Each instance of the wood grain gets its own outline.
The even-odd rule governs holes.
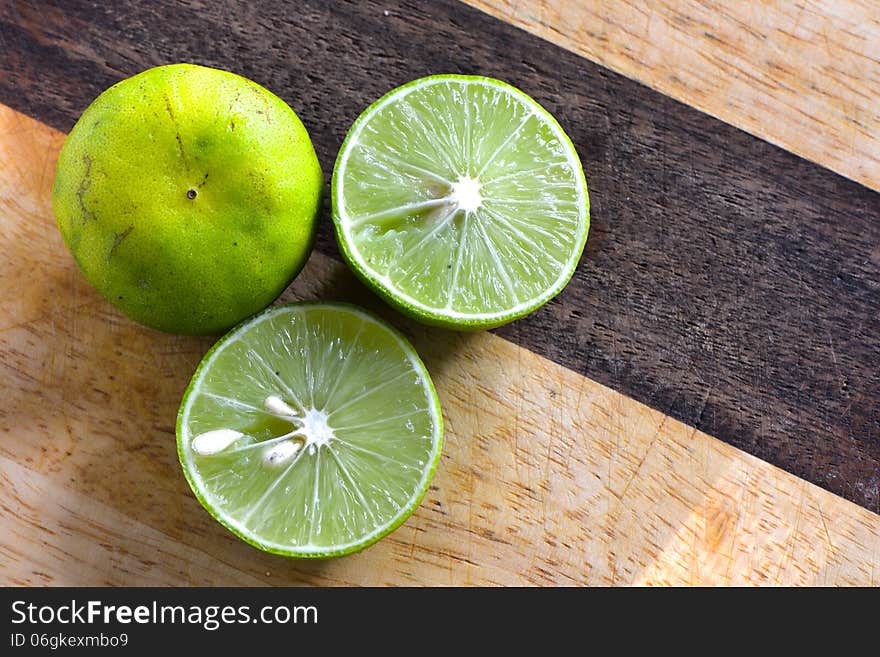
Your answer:
[[[875,0],[821,0],[744,2],[736,0],[668,0],[661,2],[640,0],[464,0],[474,6],[747,131],[876,190],[880,190],[880,15]]]
[[[188,489],[177,462],[173,425],[181,393],[210,340],[166,335],[140,327],[120,315],[89,287],[61,243],[51,211],[51,172],[63,135],[0,105],[0,211],[5,219],[0,237],[0,295],[13,301],[0,307],[0,559],[0,583],[89,585],[278,584],[750,584],[877,585],[880,574],[880,517],[490,333],[455,334],[404,322],[366,292],[342,264],[317,252],[283,299],[344,299],[372,306],[410,336],[432,373],[443,406],[447,433],[441,465],[423,504],[402,528],[358,556],[307,564],[266,555],[238,541],[203,511]]]
[[[252,78],[284,97],[305,120],[328,178],[343,135],[363,108],[390,88],[424,74],[442,72],[478,72],[505,79],[534,96],[557,116],[577,147],[586,166],[592,201],[592,226],[586,254],[571,283],[558,298],[530,317],[500,330],[497,334],[876,512],[880,510],[880,306],[880,195],[462,3],[449,1],[301,2],[294,11],[280,0],[155,3],[33,0],[27,3],[0,5],[0,101],[66,130],[97,93],[120,78],[158,63],[186,60],[231,69]],[[317,243],[322,254],[336,256],[336,247],[326,218]]]

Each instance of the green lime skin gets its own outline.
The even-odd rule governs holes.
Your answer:
[[[272,303],[303,268],[314,243],[323,187],[323,175],[307,131],[293,110],[281,99],[254,82],[233,73],[190,64],[173,64],[150,69],[107,88],[84,112],[69,135],[59,155],[53,191],[53,207],[62,237],[88,281],[111,303],[137,322],[162,331],[186,334],[218,334]]]

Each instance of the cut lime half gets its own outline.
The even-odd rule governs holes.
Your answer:
[[[423,321],[459,329],[479,329],[497,326],[528,314],[556,295],[572,276],[585,246],[589,227],[589,202],[586,180],[576,150],[556,120],[532,98],[504,82],[477,76],[443,75],[419,79],[394,90],[366,109],[351,127],[338,156],[332,180],[333,219],[342,254],[361,279],[403,312]]]
[[[343,304],[304,303],[272,307],[234,329],[217,343],[204,358],[185,393],[177,421],[178,454],[186,477],[199,501],[221,523],[250,544],[269,552],[298,557],[331,557],[358,551],[394,530],[411,514],[425,493],[439,459],[442,439],[442,421],[438,398],[425,368],[410,344],[398,332],[364,310]]]

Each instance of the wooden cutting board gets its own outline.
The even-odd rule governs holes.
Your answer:
[[[137,326],[119,314],[88,286],[61,242],[50,207],[54,162],[64,135],[6,108],[0,108],[0,206],[4,219],[0,247],[7,256],[0,265],[4,305],[0,314],[0,368],[4,403],[0,415],[2,494],[0,571],[8,584],[93,584],[604,584],[671,583],[874,584],[880,571],[880,517],[490,333],[462,335],[414,326],[372,301],[372,306],[406,331],[433,374],[444,411],[448,439],[434,483],[416,514],[390,537],[357,556],[321,563],[303,563],[265,555],[239,542],[208,517],[190,493],[176,460],[174,422],[180,396],[210,340],[165,335]],[[367,296],[343,265],[317,252],[282,300],[339,298],[363,303]]]
[[[701,326],[703,343],[744,350],[729,379],[721,377],[704,395],[676,370],[704,368],[709,361],[677,360],[669,353],[689,347],[673,331],[641,332],[611,319],[617,307],[596,306],[597,287],[630,270],[629,285],[641,288],[628,263],[661,248],[671,251],[665,262],[647,262],[661,272],[643,296],[616,301],[626,314],[660,321],[667,286],[682,288],[674,269],[698,258],[684,243],[661,244],[663,237],[627,236],[639,251],[623,253],[615,239],[629,228],[617,195],[638,189],[610,183],[621,154],[594,164],[594,230],[585,262],[568,292],[537,317],[498,333],[458,334],[418,326],[393,313],[363,289],[337,259],[325,236],[305,270],[281,299],[344,299],[371,307],[406,332],[425,360],[440,395],[447,432],[441,465],[426,498],[411,519],[391,536],[358,555],[326,562],[301,562],[265,555],[236,540],[205,513],[189,491],[175,458],[174,421],[181,394],[211,340],[166,335],[137,326],[115,311],[90,288],[61,243],[51,211],[50,186],[63,134],[32,116],[60,125],[57,107],[74,116],[76,68],[102,59],[102,31],[119,33],[116,16],[88,21],[50,11],[40,18],[21,14],[5,22],[9,56],[0,85],[6,104],[30,97],[27,115],[0,105],[0,296],[0,571],[0,581],[9,584],[125,585],[406,584],[880,584],[880,516],[727,443],[760,453],[870,506],[872,494],[815,473],[798,455],[832,453],[825,462],[870,484],[878,465],[859,457],[876,448],[870,424],[842,423],[800,406],[780,431],[763,397],[749,397],[741,362],[772,365],[772,354],[750,352],[751,345],[724,341],[717,327]],[[649,143],[640,160],[649,168],[651,155],[681,157],[701,183],[764,194],[773,176],[759,168],[731,181],[699,163],[713,157],[704,140],[718,132],[734,148],[790,165],[793,185],[773,192],[788,203],[805,184],[841,192],[829,201],[850,223],[824,235],[840,241],[843,262],[863,248],[847,231],[874,236],[849,209],[868,211],[877,195],[865,194],[716,123],[688,113],[679,133],[674,118],[668,129],[683,142],[679,151],[660,150],[650,140],[664,129],[656,108],[682,109],[598,74],[606,85],[601,113],[622,93],[624,104],[648,103],[654,114],[633,114],[629,121],[657,120],[650,131],[618,129],[635,141],[614,146],[630,154]],[[843,371],[859,395],[838,400],[850,418],[877,402],[872,373],[864,374],[856,358],[874,344],[828,323],[829,354],[798,377],[823,384]],[[400,3],[386,15],[346,4],[353,26],[365,28],[395,20],[463,42],[468,38],[456,17],[492,21],[448,2],[430,6]],[[65,74],[54,110],[27,84],[28,67],[60,49],[71,52]],[[545,46],[511,29],[480,23],[482,40],[530,65]],[[312,130],[326,171],[338,131],[351,121],[307,104],[297,108]],[[877,320],[862,311],[876,299],[853,284],[849,306],[838,310],[850,324],[862,316],[869,332]],[[806,191],[801,221],[809,223],[820,202],[818,192]],[[172,36],[179,60],[195,45],[185,33]],[[716,420],[745,399],[742,424]],[[761,268],[769,255],[742,251],[746,269]],[[770,297],[743,288],[744,302],[760,310]],[[695,428],[711,421],[724,435],[725,443]],[[576,70],[564,53],[550,57],[563,73]],[[816,325],[823,325],[825,307],[807,298]],[[644,191],[628,203],[634,207],[657,207]],[[671,297],[681,319],[694,298]],[[565,324],[588,308],[595,315],[591,323]],[[852,446],[835,438],[838,426],[849,430]],[[626,359],[598,358],[609,345]],[[135,24],[149,27],[150,17],[131,12]],[[601,143],[575,138],[582,152]],[[138,58],[132,44],[119,49],[123,57]],[[724,250],[724,234],[711,234],[717,250]],[[665,180],[667,195],[675,196],[677,181]],[[741,318],[728,314],[729,326],[746,327]],[[616,172],[625,186],[632,164]],[[303,20],[326,20],[315,8]],[[744,436],[766,438],[766,449]],[[809,402],[824,413],[822,398]],[[807,335],[795,321],[794,335]]]

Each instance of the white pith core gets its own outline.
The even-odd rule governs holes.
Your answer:
[[[483,200],[480,191],[481,186],[478,179],[467,176],[461,176],[458,180],[452,184],[452,193],[450,197],[451,201],[456,204],[457,210],[465,212],[472,212],[478,209],[482,204]]]
[[[303,424],[300,430],[304,438],[304,447],[311,449],[318,448],[328,445],[334,436],[333,431],[327,423],[327,414],[322,410],[310,409],[305,412],[303,419]]]

